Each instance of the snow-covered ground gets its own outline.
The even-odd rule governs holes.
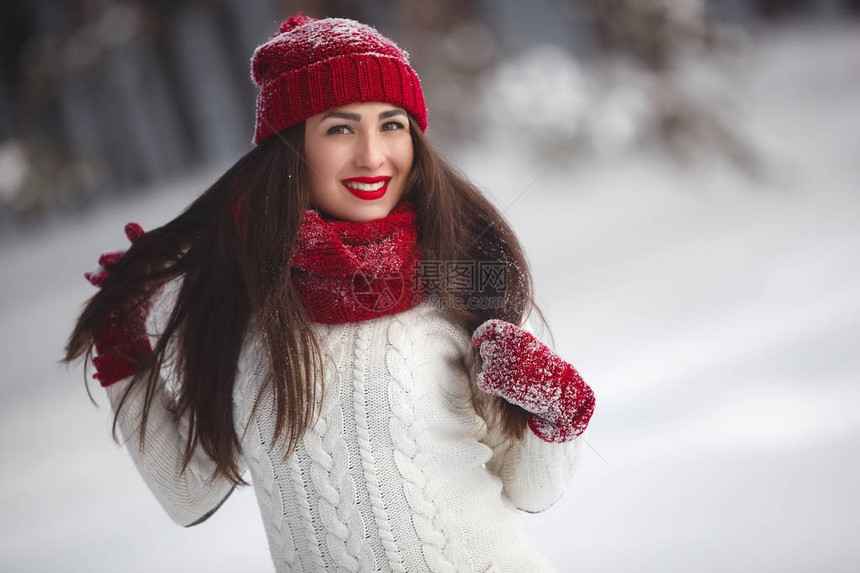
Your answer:
[[[754,180],[715,162],[681,170],[648,154],[593,161],[570,170],[551,169],[530,186],[546,166],[521,162],[490,145],[458,154],[457,163],[493,195],[519,232],[532,261],[539,300],[549,320],[559,352],[573,362],[596,390],[598,405],[588,439],[592,448],[562,501],[546,512],[526,518],[539,545],[566,571],[717,572],[846,572],[860,569],[859,439],[860,371],[860,47],[856,28],[832,26],[822,29],[789,30],[760,37],[739,89],[746,113],[738,118],[768,158],[766,174]],[[149,229],[171,218],[217,174],[213,169],[123,201],[110,202],[76,220],[65,220],[0,246],[0,572],[200,571],[229,573],[272,570],[252,491],[241,490],[202,526],[182,530],[171,523],[145,487],[124,450],[109,440],[111,414],[99,387],[92,388],[100,409],[88,402],[79,368],[68,369],[57,362],[77,311],[92,291],[80,276],[106,248],[123,247],[122,224],[135,219]]]

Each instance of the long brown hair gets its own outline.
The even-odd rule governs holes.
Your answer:
[[[177,416],[188,416],[190,430],[183,455],[186,466],[198,445],[216,462],[214,474],[242,484],[236,457],[241,448],[233,423],[233,389],[240,354],[250,327],[259,331],[268,362],[268,383],[273,386],[276,409],[275,443],[282,437],[286,455],[293,451],[306,429],[314,423],[319,386],[314,379],[323,362],[320,346],[291,279],[290,258],[303,212],[310,207],[304,158],[304,123],[268,138],[243,157],[173,221],[138,238],[85,307],[67,343],[65,361],[91,356],[98,329],[117,316],[117,308],[130,313],[136,304],[146,304],[169,280],[181,278],[181,287],[151,357],[139,366],[117,409],[113,427],[131,392],[141,386],[146,396],[140,429],[141,450],[150,406],[163,389],[162,368],[169,365],[176,379],[174,410]],[[410,118],[415,158],[406,197],[416,205],[420,246],[425,260],[497,264],[506,270],[502,281],[466,290],[438,286],[433,292],[468,332],[492,317],[519,324],[533,305],[529,270],[516,237],[497,209],[472,185],[435,152],[416,123]],[[528,413],[498,397],[480,401],[481,412],[492,416],[506,437],[522,438]],[[492,306],[481,303],[492,297]]]

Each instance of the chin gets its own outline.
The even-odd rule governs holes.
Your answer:
[[[311,201],[312,206],[329,218],[350,222],[365,222],[385,218],[399,204],[399,198],[387,196],[375,201],[362,200],[351,197],[343,197],[333,201]]]
[[[358,210],[354,212],[354,216],[351,220],[354,222],[365,222],[373,220],[385,218],[394,208],[378,207],[380,208],[374,208]]]
[[[344,206],[334,209],[321,206],[315,206],[313,207],[322,212],[327,218],[350,222],[365,222],[383,218],[389,214],[394,207],[380,206],[369,206],[361,205],[359,206]]]
[[[352,204],[349,209],[345,210],[343,219],[355,222],[364,222],[383,218],[389,215],[392,210],[396,207],[397,203],[393,203],[388,201],[371,204],[367,202],[362,202],[362,204]]]

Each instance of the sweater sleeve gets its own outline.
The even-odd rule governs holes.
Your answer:
[[[129,454],[148,487],[173,521],[186,527],[200,523],[212,515],[232,492],[234,484],[224,477],[212,478],[215,464],[201,448],[196,448],[186,469],[182,472],[182,463],[189,427],[187,417],[177,417],[169,406],[169,398],[164,391],[153,400],[148,416],[144,449],[140,451],[140,423],[145,402],[145,391],[139,386],[129,396],[119,414],[118,425]],[[129,383],[130,378],[108,387],[106,391],[115,412]],[[244,465],[240,457],[240,471],[244,471]]]
[[[506,440],[493,431],[489,432],[485,443],[492,448],[493,454],[487,465],[488,470],[501,478],[503,485],[503,494],[510,498],[516,507],[527,512],[539,512],[547,509],[561,498],[580,461],[585,443],[583,436],[565,443],[548,443],[541,440],[527,428],[523,440]]]
[[[503,483],[503,494],[510,498],[516,507],[524,511],[534,513],[546,510],[560,499],[579,465],[585,445],[585,435],[564,443],[549,443],[540,439],[527,427],[522,440],[513,440],[505,439],[496,428],[489,428],[484,443],[492,448],[493,454],[487,465],[488,470],[500,477]],[[545,332],[536,328],[532,321],[527,321],[523,328],[540,339],[544,338]]]

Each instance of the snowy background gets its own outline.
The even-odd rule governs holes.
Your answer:
[[[449,154],[504,210],[523,240],[533,266],[538,295],[561,354],[573,362],[594,388],[599,402],[588,438],[592,448],[562,501],[545,513],[526,517],[536,540],[562,571],[718,572],[844,572],[860,570],[860,510],[858,506],[860,415],[860,261],[860,43],[856,27],[831,25],[764,32],[753,41],[730,88],[739,106],[732,117],[760,152],[763,167],[746,174],[723,160],[697,161],[682,167],[649,150],[602,153],[573,164],[550,154],[531,158],[508,138],[488,137]],[[98,410],[87,399],[80,368],[67,368],[57,362],[80,305],[93,292],[81,276],[103,250],[125,246],[121,226],[133,219],[148,229],[168,221],[227,166],[219,165],[140,193],[104,203],[78,218],[60,217],[49,225],[3,238],[0,256],[0,572],[227,572],[273,570],[251,489],[240,490],[206,524],[186,530],[172,524],[145,487],[124,450],[109,438],[111,414],[100,388],[92,386]],[[593,123],[594,134],[611,122],[609,114]]]

